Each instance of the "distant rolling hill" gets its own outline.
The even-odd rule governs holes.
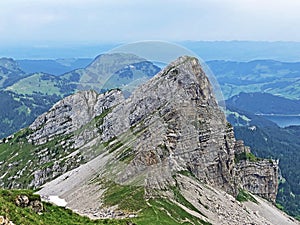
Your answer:
[[[61,79],[69,80],[72,85],[76,85],[78,90],[84,90],[93,89],[100,92],[114,88],[121,88],[130,92],[139,84],[140,84],[151,78],[153,76],[160,71],[160,68],[147,60],[138,56],[132,54],[116,53],[111,54],[104,54],[100,55],[90,64],[86,68],[82,69],[78,69],[65,74],[61,76]]]
[[[21,79],[27,76],[25,72],[20,68],[17,62],[10,58],[0,58],[0,89],[11,85]]]
[[[22,70],[28,74],[40,72],[56,75],[60,75],[73,70],[80,68],[84,68],[94,60],[90,58],[72,58],[70,59],[57,59],[53,60],[49,59],[43,60],[40,59],[36,60],[25,59],[23,60],[17,60],[17,62]]]
[[[273,114],[294,115],[300,115],[300,100],[292,100],[277,96],[267,93],[261,93],[257,92],[251,93],[246,93],[242,92],[242,93],[232,97],[226,101],[226,105],[235,107],[245,111],[251,112],[255,114]]]
[[[292,99],[300,99],[300,62],[296,62],[290,63],[271,60],[258,60],[247,62],[240,62],[224,61],[208,61],[207,64],[215,75],[221,87],[224,96],[227,99],[242,92],[264,92]]]

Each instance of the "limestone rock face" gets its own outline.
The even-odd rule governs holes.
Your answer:
[[[234,195],[238,194],[238,188],[245,188],[258,194],[274,200],[277,192],[277,175],[276,171],[277,165],[271,165],[263,161],[244,167],[235,163],[235,146],[239,144],[242,149],[244,144],[235,141],[232,127],[228,124],[222,111],[218,106],[208,79],[201,67],[197,59],[189,57],[181,57],[172,63],[148,82],[136,90],[129,99],[118,105],[107,116],[102,126],[102,139],[106,141],[126,134],[131,140],[129,145],[127,140],[119,140],[130,148],[126,155],[132,154],[132,159],[117,176],[118,182],[126,182],[139,175],[146,175],[145,184],[149,190],[166,188],[172,182],[172,175],[179,171],[186,170],[195,175],[199,180],[222,188],[229,193]],[[261,176],[257,177],[258,172]]]
[[[27,163],[23,170],[28,169],[32,178],[28,182],[30,187],[37,188],[47,182],[85,163],[89,169],[80,176],[80,181],[97,176],[101,179],[111,179],[114,183],[144,185],[147,196],[151,197],[159,190],[166,190],[176,182],[174,177],[180,173],[190,173],[199,181],[222,189],[228,193],[236,196],[240,188],[244,188],[254,193],[274,201],[277,191],[277,182],[278,166],[277,162],[266,160],[258,160],[254,162],[246,158],[236,159],[241,154],[250,154],[250,150],[241,142],[235,140],[232,126],[227,121],[214,96],[211,84],[196,58],[184,56],[173,62],[146,83],[137,88],[129,98],[125,99],[119,90],[110,91],[100,95],[93,91],[83,91],[71,96],[67,97],[53,106],[50,111],[40,116],[30,127],[31,132],[26,139],[36,147],[34,153],[38,160]],[[24,171],[20,171],[13,179],[13,187],[20,187]],[[97,164],[87,164],[101,155],[107,157],[101,168]],[[54,143],[55,138],[65,136]],[[32,165],[39,165],[37,169]]]
[[[255,159],[241,160],[236,159],[235,171],[236,183],[240,185],[243,188],[254,194],[260,195],[260,196],[272,201],[275,203],[277,193],[278,189],[278,161],[269,159],[269,160],[265,159],[253,158]],[[239,158],[239,155],[243,154],[245,155],[250,153],[250,148],[243,145],[243,141],[240,140],[236,142],[234,149],[236,157]]]
[[[110,91],[100,95],[95,92],[96,91],[83,91],[67,97],[60,101],[56,104],[47,112],[38,117],[29,128],[34,132],[29,137],[30,141],[36,144],[41,144],[46,142],[50,139],[56,136],[69,134],[77,130],[89,122],[95,117],[100,115],[103,111],[122,101],[124,98],[121,92],[117,90]]]

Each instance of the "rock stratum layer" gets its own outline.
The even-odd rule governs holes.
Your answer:
[[[45,184],[39,193],[46,196],[57,195],[67,200],[68,206],[82,214],[91,215],[85,208],[93,209],[95,213],[103,210],[106,200],[95,203],[94,199],[105,199],[105,194],[112,184],[124,186],[140,187],[144,188],[144,199],[150,199],[160,197],[171,199],[176,202],[177,190],[196,207],[205,211],[205,216],[185,207],[188,212],[205,221],[221,225],[224,218],[213,218],[218,211],[214,202],[219,202],[221,193],[225,192],[236,197],[243,189],[274,202],[277,192],[278,162],[271,160],[257,159],[243,143],[235,140],[232,126],[227,121],[215,98],[209,81],[196,58],[184,56],[173,62],[149,81],[138,88],[128,99],[124,99],[120,90],[115,90],[99,95],[93,91],[84,91],[68,97],[59,102],[48,112],[42,115],[26,130],[12,138],[13,145],[19,144],[30,145],[34,151],[29,153],[40,159],[37,163],[17,161],[16,167],[23,165],[13,175],[7,174],[1,175],[2,186],[15,187],[38,187]],[[205,191],[215,196],[209,202],[213,204],[203,208],[199,202],[204,201]],[[252,222],[254,217],[240,214],[241,218],[231,223],[239,225],[242,220]],[[108,217],[103,214],[91,213],[97,217]],[[2,163],[1,168],[10,168],[7,163]],[[21,183],[24,179],[25,170],[27,183]],[[214,187],[221,192],[213,191]],[[33,165],[40,168],[34,170]],[[127,215],[122,211],[119,215]],[[239,212],[234,215],[238,218]],[[27,144],[23,143],[25,137]],[[234,199],[233,204],[237,204]]]

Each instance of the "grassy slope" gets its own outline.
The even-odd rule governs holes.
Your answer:
[[[89,218],[81,216],[68,209],[61,207],[55,206],[49,203],[44,203],[44,211],[40,214],[35,213],[31,208],[27,207],[23,208],[16,206],[14,202],[17,195],[24,194],[28,196],[30,200],[39,199],[39,196],[33,194],[33,191],[29,190],[0,190],[0,215],[5,217],[17,224],[30,225],[34,224],[41,225],[51,224],[52,225],[82,224],[87,225],[92,224],[105,225],[103,224],[118,225],[124,225],[131,224],[142,225],[157,224],[164,225],[195,224],[193,225],[209,224],[187,213],[181,208],[167,199],[163,198],[157,199],[151,199],[147,201],[142,197],[143,193],[143,188],[136,188],[125,186],[116,186],[106,194],[106,205],[114,204],[122,200],[120,208],[130,210],[136,210],[140,208],[138,217],[131,219],[118,219],[90,220]]]
[[[74,213],[70,210],[60,207],[55,206],[48,203],[44,203],[44,211],[42,214],[38,214],[28,207],[24,208],[19,207],[15,205],[14,201],[17,195],[22,194],[26,194],[31,199],[36,199],[38,196],[33,195],[33,191],[25,190],[0,190],[0,215],[4,216],[16,224],[29,225],[57,225],[63,225],[86,224],[84,225],[96,224],[103,225],[101,224],[121,225],[126,224],[126,220],[95,220],[93,221],[85,217],[80,216]]]
[[[104,194],[104,204],[107,206],[111,206],[118,205],[119,209],[123,210],[123,211],[135,213],[138,212],[138,217],[132,219],[132,221],[138,225],[147,225],[152,224],[169,225],[190,224],[199,225],[203,224],[205,225],[209,225],[210,223],[204,221],[188,213],[179,206],[168,199],[169,198],[163,197],[151,198],[146,200],[144,197],[144,187],[140,186],[121,185],[112,182],[104,184],[108,188]],[[177,190],[175,200],[190,209],[198,212],[198,210],[181,195],[180,190],[176,187],[172,187]]]
[[[34,91],[49,95],[54,94],[60,95],[62,93],[57,85],[59,81],[59,79],[53,76],[52,79],[47,79],[43,78],[44,74],[37,73],[23,79],[18,82],[7,88],[7,90],[17,92],[15,93],[22,94],[32,94]],[[51,75],[46,75],[49,76]]]

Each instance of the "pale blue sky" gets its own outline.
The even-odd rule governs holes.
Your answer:
[[[89,44],[108,42],[129,42],[141,40],[161,40],[172,41],[195,40],[245,40],[268,41],[300,41],[300,0],[294,0],[164,0],[152,0],[148,1],[134,0],[0,0],[0,41],[1,45],[29,44],[46,45],[50,43],[66,43]]]

